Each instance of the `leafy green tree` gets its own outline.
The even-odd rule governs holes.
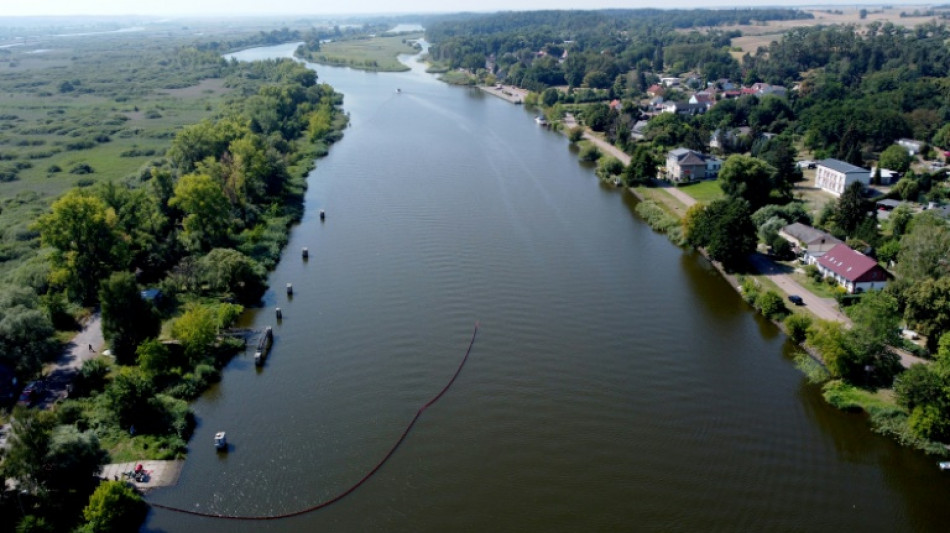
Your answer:
[[[904,319],[917,331],[927,336],[927,347],[932,352],[936,352],[937,342],[942,335],[950,330],[950,276],[945,276],[938,279],[927,278],[917,282],[904,291],[905,305]]]
[[[741,199],[727,199],[716,200],[703,208],[689,209],[684,226],[687,242],[694,246],[705,247],[711,258],[722,263],[727,269],[735,269],[743,265],[750,254],[754,251],[757,242],[755,228],[751,220],[748,201]]]
[[[559,97],[559,91],[554,88],[547,88],[542,94],[541,101],[545,107],[551,107],[558,103]]]
[[[903,173],[909,169],[913,159],[904,147],[894,144],[885,149],[880,155],[878,167],[881,167]]]
[[[81,397],[103,390],[105,386],[110,368],[109,363],[102,357],[97,358],[84,361],[77,376],[73,383],[73,389],[70,394],[70,397]]]
[[[914,217],[909,227],[908,233],[901,238],[897,269],[902,278],[911,281],[917,281],[929,278],[935,278],[947,275],[950,264],[946,263],[950,255],[950,231],[945,222],[928,211]]]
[[[139,433],[146,433],[155,423],[155,409],[152,403],[156,393],[155,386],[145,373],[135,367],[124,367],[119,371],[105,391],[105,395],[113,412],[114,412],[121,428],[130,429],[134,426]]]
[[[54,283],[65,285],[71,294],[87,304],[95,301],[99,281],[115,270],[124,269],[128,261],[128,250],[118,228],[118,220],[115,211],[111,209],[99,198],[74,189],[53,203],[50,213],[41,217],[37,223],[43,245],[53,247],[54,251],[50,258],[54,268],[51,274]]]
[[[893,210],[887,220],[891,235],[896,238],[899,238],[905,234],[913,217],[913,212],[909,205],[905,204],[902,204]]]
[[[657,162],[650,148],[645,145],[639,144],[636,147],[629,163],[624,170],[623,174],[623,179],[627,186],[632,186],[647,183],[655,177],[657,173]]]
[[[180,369],[182,365],[174,360],[171,350],[157,339],[149,339],[139,345],[137,351],[137,362],[139,366],[147,375],[159,377],[164,375],[177,368]]]
[[[218,317],[213,307],[201,305],[192,305],[187,307],[184,313],[172,322],[171,335],[182,343],[186,356],[190,360],[195,361],[207,355],[216,340],[219,327]]]
[[[870,210],[868,203],[863,197],[863,184],[856,182],[847,187],[838,200],[834,217],[835,223],[846,235],[851,235],[867,218],[868,211]]]
[[[895,379],[894,389],[898,403],[906,408],[911,410],[920,405],[937,404],[945,402],[949,399],[944,389],[946,385],[945,380],[931,369],[929,365],[917,363],[913,365]]]
[[[944,149],[950,149],[950,123],[943,125],[934,135],[932,141],[933,145],[940,147]]]
[[[95,483],[95,478],[109,455],[101,449],[97,436],[91,431],[81,432],[73,425],[60,425],[53,429],[40,478],[47,489],[55,491],[66,491],[72,489],[84,489]]]
[[[199,278],[211,291],[227,295],[234,295],[238,302],[245,304],[254,304],[258,302],[266,289],[266,271],[256,262],[236,250],[220,248],[216,248],[198,260]]]
[[[174,196],[170,199],[169,204],[182,210],[185,214],[182,224],[183,228],[181,238],[188,249],[194,251],[205,251],[228,243],[228,232],[231,222],[230,204],[221,186],[206,174],[188,174],[181,177],[175,188]]]
[[[53,337],[54,329],[46,313],[20,305],[10,308],[0,308],[0,361],[12,367],[19,377],[31,377],[38,373],[44,363],[51,361],[60,351],[60,347]]]
[[[138,530],[143,522],[147,512],[147,505],[140,495],[130,486],[124,482],[114,481],[106,481],[100,485],[90,497],[88,505],[83,511],[83,516],[87,522],[80,530],[84,533],[119,533]]]
[[[768,203],[772,187],[771,177],[775,173],[775,169],[762,160],[754,157],[736,154],[729,157],[723,164],[718,176],[719,183],[723,191],[732,199],[744,199],[749,205],[753,211],[760,208]]]
[[[115,272],[102,283],[99,297],[101,305],[102,327],[104,336],[109,342],[117,361],[121,364],[132,364],[135,360],[135,351],[138,345],[147,338],[157,336],[160,329],[160,320],[151,304],[143,299],[133,274],[126,272]]]
[[[854,324],[850,332],[861,350],[869,353],[883,351],[887,345],[895,344],[899,341],[897,333],[901,319],[901,315],[896,298],[887,292],[883,291],[870,291],[862,295],[859,302],[848,309],[849,315],[852,319]]]
[[[4,455],[4,460],[0,465],[0,470],[5,478],[9,477],[18,480],[25,489],[34,494],[45,489],[43,485],[47,454],[50,448],[50,442],[56,421],[54,412],[29,409],[15,408],[13,415],[7,449]]]

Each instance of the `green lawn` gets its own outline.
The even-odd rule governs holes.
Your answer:
[[[710,203],[714,201],[726,197],[716,180],[708,180],[682,186],[679,189],[691,196],[701,203]]]

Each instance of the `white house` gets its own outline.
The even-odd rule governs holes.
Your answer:
[[[824,277],[832,277],[850,293],[859,293],[868,290],[881,290],[886,286],[889,275],[875,260],[860,253],[843,244],[838,244],[817,260],[818,269]]]
[[[826,159],[817,163],[816,178],[816,186],[837,196],[840,196],[848,186],[855,182],[859,182],[866,186],[870,183],[871,174],[869,170],[846,162],[835,159]]]
[[[825,232],[804,224],[796,222],[785,226],[779,231],[779,235],[791,243],[807,264],[815,264],[820,257],[842,242],[833,236]]]
[[[900,138],[896,143],[907,150],[910,155],[913,156],[921,152],[923,147],[925,143],[922,141],[912,140],[914,139]]]
[[[720,159],[685,148],[679,148],[669,152],[666,161],[666,178],[677,183],[688,182],[714,178],[717,176],[722,164]]]

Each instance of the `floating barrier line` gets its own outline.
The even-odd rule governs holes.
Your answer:
[[[210,518],[254,521],[283,519],[298,516],[316,511],[335,503],[355,491],[379,471],[382,467],[393,455],[406,438],[417,421],[426,409],[433,405],[446,393],[456,380],[468,359],[474,344],[478,330],[479,324],[476,322],[469,346],[456,371],[446,385],[430,400],[419,409],[396,442],[377,464],[353,485],[335,496],[318,504],[295,511],[276,515],[246,516],[229,515],[217,513],[192,510],[156,503],[149,503],[152,507],[178,513]]]

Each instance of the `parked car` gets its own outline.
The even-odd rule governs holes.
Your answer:
[[[788,298],[789,301],[796,305],[804,305],[804,301],[800,296],[796,295],[789,295]]]
[[[17,405],[24,406],[31,406],[38,402],[45,388],[42,381],[34,381],[27,384],[22,391],[17,401]]]

